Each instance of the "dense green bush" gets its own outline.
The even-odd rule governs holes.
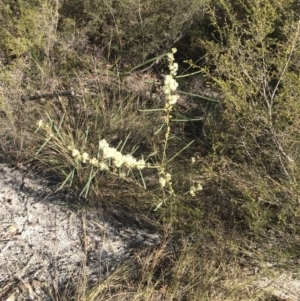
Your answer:
[[[69,18],[73,19],[86,35],[92,45],[96,45],[101,50],[105,50],[107,56],[113,60],[121,60],[124,66],[133,66],[151,55],[164,52],[169,50],[177,40],[181,38],[183,32],[191,25],[192,17],[203,5],[207,1],[197,0],[180,1],[176,0],[167,1],[153,0],[140,1],[130,0],[105,1],[99,0],[84,1],[80,0],[74,1],[64,1],[61,7],[60,12],[61,18]]]
[[[300,162],[299,151],[299,122],[300,110],[299,101],[300,93],[299,52],[300,25],[297,12],[299,8],[293,0],[241,1],[222,0],[211,2],[206,12],[207,30],[199,30],[197,40],[192,42],[207,52],[202,70],[221,92],[222,96],[221,106],[211,112],[206,122],[205,131],[213,143],[213,148],[217,157],[226,161],[219,173],[219,191],[224,199],[229,200],[235,207],[241,222],[254,230],[261,230],[267,227],[279,227],[297,228],[295,223],[299,215],[299,186],[300,172],[298,167]]]

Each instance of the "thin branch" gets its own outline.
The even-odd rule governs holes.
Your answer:
[[[280,83],[284,74],[286,71],[288,67],[288,65],[291,59],[291,57],[295,49],[296,43],[298,38],[300,27],[300,19],[298,22],[297,28],[294,39],[292,43],[292,47],[285,65],[279,78],[277,82],[273,92],[271,96],[271,102],[273,102],[273,100],[278,89]]]

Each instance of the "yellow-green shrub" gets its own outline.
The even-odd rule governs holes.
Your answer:
[[[58,5],[56,4],[45,1],[34,0],[30,1],[17,1],[5,0],[0,6],[0,11],[1,19],[0,23],[1,27],[0,32],[0,45],[2,50],[12,58],[20,57],[22,55],[29,55],[37,60],[44,56],[49,56],[56,38],[56,29],[58,18]]]
[[[245,1],[222,0],[211,2],[206,13],[207,22],[206,31],[199,34],[200,38],[196,43],[207,52],[203,71],[221,92],[223,96],[220,108],[211,113],[206,124],[206,133],[213,142],[213,147],[217,156],[226,159],[227,174],[223,172],[221,179],[222,195],[233,203],[241,218],[251,228],[255,230],[280,224],[291,228],[296,227],[295,222],[299,214],[299,184],[300,173],[298,167],[300,162],[299,151],[299,118],[300,114],[299,59],[300,24],[298,18],[296,2],[289,0],[249,0]]]

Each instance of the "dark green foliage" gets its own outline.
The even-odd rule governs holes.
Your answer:
[[[141,1],[125,0],[105,1],[100,0],[84,1],[77,0],[75,3],[68,1],[63,2],[60,12],[62,18],[72,18],[84,31],[89,39],[89,42],[105,52],[110,59],[120,61],[124,67],[132,66],[144,60],[149,56],[164,52],[171,48],[176,41],[181,38],[182,34],[187,27],[191,25],[192,17],[201,6],[202,1],[193,0],[185,1],[172,0],[170,1],[151,0]]]

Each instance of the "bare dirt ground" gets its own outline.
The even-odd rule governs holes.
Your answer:
[[[44,291],[44,287],[52,293],[76,285],[82,275],[86,276],[88,282],[95,283],[113,272],[124,261],[142,248],[157,245],[161,237],[156,233],[151,233],[140,225],[129,227],[121,224],[102,213],[96,212],[90,212],[79,207],[75,209],[62,204],[72,203],[71,195],[60,193],[51,193],[51,188],[47,182],[42,180],[35,174],[0,164],[0,300],[51,300]]]

